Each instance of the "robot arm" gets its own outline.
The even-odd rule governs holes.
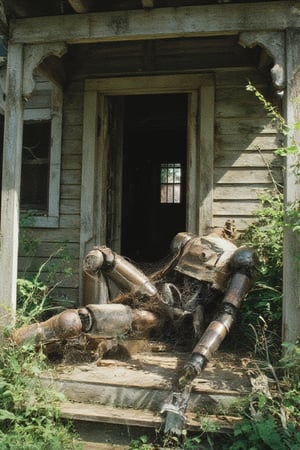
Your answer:
[[[16,344],[22,344],[29,341],[33,341],[37,344],[46,344],[56,341],[62,341],[79,337],[83,332],[93,336],[102,336],[106,338],[110,338],[128,334],[132,332],[142,335],[147,335],[149,331],[159,326],[160,322],[159,315],[154,312],[138,308],[132,308],[124,304],[90,304],[77,310],[71,309],[62,312],[43,322],[37,323],[14,330],[13,339]],[[89,274],[96,275],[101,271],[117,285],[121,291],[139,299],[161,301],[156,288],[145,275],[124,258],[118,255],[108,248],[104,247],[96,247],[88,253],[84,261],[83,268]]]
[[[96,247],[88,253],[84,260],[83,269],[86,273],[94,275],[100,271],[115,283],[118,288],[123,292],[132,294],[140,297],[145,296],[150,298],[158,295],[157,289],[150,281],[146,275],[124,258],[103,245],[102,247]]]

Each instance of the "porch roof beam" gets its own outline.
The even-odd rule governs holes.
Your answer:
[[[70,44],[83,43],[89,43],[101,41],[116,41],[173,38],[187,36],[224,35],[245,31],[268,30],[281,30],[291,27],[299,27],[300,9],[300,4],[292,1],[280,1],[273,3],[267,2],[248,4],[222,4],[169,8],[163,8],[146,10],[117,11],[101,13],[91,13],[76,15],[68,15],[45,17],[39,17],[16,20],[11,26],[10,33],[10,40],[14,43],[28,43],[33,44],[37,43],[63,41]]]

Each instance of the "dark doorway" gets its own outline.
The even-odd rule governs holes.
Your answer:
[[[187,96],[186,94],[164,94],[162,95],[138,95],[125,97],[124,134],[123,179],[122,220],[121,253],[136,261],[143,262],[149,262],[157,260],[168,254],[171,240],[177,232],[185,230],[186,216],[186,197],[185,193],[186,177]]]

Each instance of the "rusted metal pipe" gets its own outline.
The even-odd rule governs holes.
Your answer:
[[[179,392],[172,393],[171,401],[169,399],[162,409],[162,413],[166,413],[165,425],[164,432],[174,434],[181,435],[185,422],[185,412],[187,408],[191,390],[191,383],[196,376],[200,374],[213,354],[219,347],[228,333],[235,319],[236,313],[242,302],[245,295],[251,287],[253,275],[256,268],[256,260],[254,251],[247,248],[241,248],[234,253],[230,261],[229,270],[233,273],[219,312],[215,318],[210,324],[194,348],[190,359],[184,368],[182,376],[178,379]]]
[[[251,249],[247,248],[239,248],[233,255],[230,262],[230,269],[233,274],[222,302],[220,310],[214,319],[210,324],[194,348],[190,360],[185,367],[183,376],[179,379],[179,384],[183,386],[195,378],[205,367],[208,361],[219,347],[229,332],[235,320],[236,314],[244,298],[251,286],[256,264],[255,252]]]
[[[155,297],[158,293],[156,287],[152,284],[147,276],[124,258],[103,245],[102,247],[95,247],[92,251],[87,254],[84,261],[83,268],[86,272],[94,275],[101,270],[101,272],[114,282],[122,292],[129,293],[140,296]]]
[[[58,340],[69,339],[79,336],[82,330],[82,324],[77,310],[70,309],[54,316],[46,321],[29,325],[13,331],[13,340],[18,346],[31,341],[36,344],[53,342]]]

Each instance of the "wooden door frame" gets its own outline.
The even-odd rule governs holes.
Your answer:
[[[85,81],[84,96],[84,107],[82,153],[81,219],[80,238],[80,262],[86,253],[95,245],[104,245],[106,241],[106,229],[105,184],[108,172],[107,159],[107,122],[105,100],[108,96],[141,95],[146,94],[188,94],[187,133],[187,171],[186,194],[186,230],[198,234],[202,234],[208,231],[212,222],[213,163],[214,153],[214,120],[215,86],[213,74],[196,74],[141,76],[95,79],[89,79]],[[115,234],[116,242],[120,242],[120,224],[116,223],[111,235]],[[114,251],[121,251],[118,247]],[[100,125],[100,136],[98,136]]]

